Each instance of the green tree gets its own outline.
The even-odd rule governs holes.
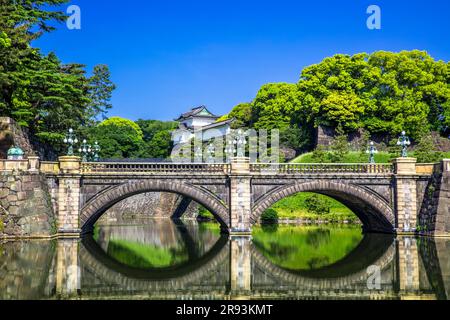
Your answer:
[[[261,221],[266,224],[270,224],[277,223],[278,221],[278,214],[276,210],[272,208],[268,208],[270,209],[265,210],[261,216]]]
[[[286,147],[291,148],[297,151],[297,152],[309,150],[312,145],[312,139],[313,135],[310,129],[305,126],[300,128],[300,127],[293,125],[283,128],[280,132],[280,145]]]
[[[252,107],[251,103],[241,103],[234,107],[230,113],[218,119],[218,121],[223,121],[235,118],[235,122],[232,124],[232,128],[236,129],[243,128],[249,128],[251,124],[252,111]]]
[[[339,124],[336,130],[336,135],[333,142],[331,146],[332,153],[330,153],[330,158],[332,162],[336,162],[337,163],[342,162],[349,153],[350,151],[348,140],[348,136],[345,132],[342,125],[340,124]]]
[[[313,151],[311,160],[316,163],[325,163],[329,161],[328,156],[329,154],[323,145],[320,145]]]
[[[144,150],[143,157],[153,158],[164,159],[169,157],[173,146],[171,138],[171,132],[166,130],[157,132],[153,137],[152,140],[147,143]]]
[[[300,108],[300,102],[297,96],[297,88],[295,84],[281,83],[265,84],[259,91],[252,105],[252,126],[256,129],[279,129],[281,130],[287,127],[291,124],[293,113]]]
[[[380,51],[370,55],[363,53],[352,56],[340,54],[324,59],[321,63],[305,68],[302,73],[298,86],[300,101],[308,122],[316,125],[325,125],[336,126],[341,123],[347,131],[361,128],[365,128],[374,133],[397,135],[403,130],[407,130],[413,138],[418,138],[424,126],[428,129],[438,129],[443,133],[447,130],[449,122],[450,95],[448,63],[436,61],[425,52],[415,50],[396,53]]]
[[[324,197],[315,194],[310,196],[306,199],[305,200],[305,205],[308,211],[319,215],[325,214],[329,214],[331,210],[331,205],[329,201]]]
[[[47,150],[51,146],[57,151],[61,149],[61,144],[67,129],[71,127],[78,131],[79,127],[93,124],[92,118],[97,116],[96,108],[102,108],[101,103],[108,100],[107,95],[101,94],[104,85],[108,83],[109,73],[103,72],[102,81],[94,80],[100,76],[98,70],[106,71],[106,67],[95,70],[92,81],[86,77],[84,66],[79,64],[62,64],[54,53],[44,55],[37,49],[32,47],[31,42],[37,39],[44,33],[54,30],[55,22],[63,22],[66,18],[64,12],[58,10],[52,11],[53,7],[68,2],[64,0],[33,1],[29,0],[6,1],[2,0],[0,6],[0,114],[11,117],[21,125],[28,128],[32,137],[36,137],[39,142],[44,143]]]
[[[112,92],[116,89],[116,86],[110,79],[111,74],[108,66],[102,64],[94,67],[93,76],[89,80],[89,87],[90,109],[89,114],[90,118],[94,118],[98,115],[105,117],[107,110],[111,109],[112,105],[110,102],[112,96]]]
[[[102,158],[136,158],[142,153],[142,149],[144,145],[142,130],[140,128],[136,123],[130,120],[118,117],[112,117],[102,122],[98,125],[90,130],[90,137],[92,141],[98,141],[102,149],[101,150],[100,154]]]
[[[443,157],[443,153],[436,151],[436,147],[430,134],[427,134],[420,139],[418,144],[415,150],[414,155],[417,159],[418,164],[419,163],[432,163],[440,161]]]

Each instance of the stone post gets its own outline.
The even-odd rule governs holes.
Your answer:
[[[230,220],[231,234],[251,234],[251,225],[250,221],[251,213],[251,186],[250,163],[249,158],[233,158],[231,163],[230,182]]]
[[[394,160],[395,174],[395,206],[397,222],[396,228],[398,234],[408,234],[415,233],[416,229],[418,212],[417,203],[417,185],[415,177],[416,173],[416,164],[417,160],[414,158],[399,158]]]
[[[252,276],[251,267],[251,237],[247,236],[239,237],[241,236],[235,237],[232,236],[230,240],[230,273],[231,295],[234,296],[244,296],[248,295],[251,290],[251,274]]]
[[[57,225],[59,234],[70,237],[78,237],[81,233],[79,225],[79,213],[81,173],[80,175],[81,160],[79,157],[73,156],[59,157],[60,169],[60,173],[58,177],[58,214]]]
[[[40,166],[40,160],[38,156],[28,156],[28,171],[31,172],[35,173],[39,172]]]

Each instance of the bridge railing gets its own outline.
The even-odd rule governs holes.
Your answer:
[[[251,164],[250,169],[252,173],[271,174],[277,173],[278,174],[323,174],[344,173],[359,174],[357,173],[366,174],[389,174],[393,173],[393,164],[296,164],[286,163],[288,164]]]
[[[106,163],[81,163],[81,174],[119,174],[123,173],[130,174],[191,174],[195,175],[210,174],[227,174],[230,169],[230,164],[211,164],[205,163],[197,164],[185,163],[187,164],[179,163]]]

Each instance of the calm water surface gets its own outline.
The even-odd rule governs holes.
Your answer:
[[[272,226],[255,228],[252,237],[231,238],[220,234],[218,225],[210,223],[176,222],[161,219],[143,221],[120,225],[102,225],[97,227],[93,235],[78,241],[69,240],[13,242],[0,244],[0,299],[222,299],[226,298],[271,299],[450,299],[450,241],[441,239],[411,238],[395,238],[385,235],[363,235],[359,226]]]

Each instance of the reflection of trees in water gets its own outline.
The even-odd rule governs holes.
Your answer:
[[[278,230],[279,225],[277,224],[262,224],[261,227],[264,232],[269,233],[276,233]]]
[[[362,239],[362,235],[359,228],[335,226],[279,226],[276,231],[267,231],[267,229],[258,227],[254,229],[253,242],[260,252],[276,265],[289,270],[309,270],[321,268],[332,264],[342,259],[353,250],[355,249]]]
[[[113,258],[120,262],[136,268],[155,268],[171,266],[184,262],[188,260],[188,256],[184,246],[164,248],[151,245],[142,245],[142,244],[125,241],[111,241],[109,244],[107,254]]]
[[[320,228],[318,229],[312,230],[308,230],[308,231],[306,235],[306,243],[311,246],[317,249],[318,248],[323,245],[330,243],[331,239],[331,233],[329,229]]]
[[[97,237],[93,237],[96,241],[110,257],[130,267],[146,269],[170,267],[187,262],[189,260],[198,258],[210,250],[220,237],[220,229],[211,227],[201,229],[195,221],[173,221],[169,219],[145,219],[142,225],[131,224],[109,225],[96,225]]]
[[[323,256],[319,257],[315,257],[310,259],[307,263],[309,266],[309,267],[311,270],[318,269],[325,266],[330,264],[330,260],[329,257]]]

